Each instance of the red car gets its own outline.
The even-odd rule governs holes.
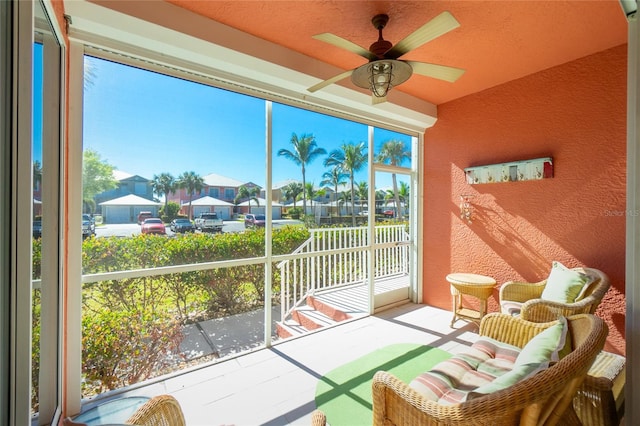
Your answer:
[[[166,234],[166,230],[164,224],[160,218],[149,218],[144,220],[141,226],[141,234]]]
[[[247,214],[245,215],[244,224],[245,228],[254,227],[264,227],[265,225],[265,215]]]

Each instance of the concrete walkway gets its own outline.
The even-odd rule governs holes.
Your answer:
[[[248,312],[227,317],[209,320],[187,325],[183,329],[184,338],[180,346],[180,351],[187,361],[206,356],[213,355],[218,358],[242,352],[259,346],[264,343],[264,308]],[[280,318],[280,306],[273,306],[272,311],[272,329],[274,333],[273,338],[275,338],[275,324]]]

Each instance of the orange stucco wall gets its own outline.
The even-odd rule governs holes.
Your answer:
[[[424,200],[425,215],[423,302],[450,310],[450,293],[445,277],[449,272],[475,272],[495,277],[499,284],[509,280],[539,281],[548,275],[552,260],[558,260],[570,267],[587,266],[600,269],[609,275],[613,285],[596,313],[607,321],[610,331],[606,349],[624,354],[625,299],[624,294],[625,251],[626,106],[626,45],[612,49],[438,106],[438,122],[425,133],[425,177]],[[553,157],[554,178],[535,181],[468,185],[462,170],[466,167],[543,157]],[[471,225],[459,218],[459,194],[473,194],[474,218]],[[499,311],[497,288],[489,302],[489,311]]]

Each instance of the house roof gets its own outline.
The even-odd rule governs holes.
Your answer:
[[[280,190],[292,183],[297,183],[302,184],[302,181],[294,179],[288,179],[286,180],[280,181],[272,185],[273,189],[276,190]],[[314,182],[313,187],[316,190],[323,189],[327,189],[332,192],[333,192],[333,188],[329,187],[321,187],[317,185]]]
[[[141,180],[148,181],[150,180],[146,178],[136,174],[133,174],[126,172],[120,170],[114,169],[112,173],[113,177],[117,180],[120,181],[133,178],[138,178]]]
[[[99,205],[104,206],[157,206],[162,205],[162,203],[149,200],[139,196],[132,194],[130,194],[125,196],[99,203]]]
[[[213,173],[211,173],[203,177],[204,183],[209,186],[222,187],[236,188],[241,186],[247,183],[228,177]]]
[[[238,204],[240,206],[255,206],[256,204],[255,200],[251,199]],[[265,206],[266,204],[266,199],[258,197],[257,199],[258,201],[258,205],[261,206]],[[284,205],[283,204],[276,202],[272,202],[272,206],[276,207],[280,207]]]
[[[194,206],[233,206],[233,204],[213,197],[205,196],[200,198],[192,200],[191,205]],[[188,206],[190,202],[184,202],[181,206]]]
[[[113,177],[117,180],[120,181],[131,177],[134,176],[133,174],[116,169],[114,169],[112,173]]]

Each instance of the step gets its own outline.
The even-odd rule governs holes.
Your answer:
[[[276,328],[277,336],[283,339],[291,337],[300,335],[308,331],[308,330],[298,323],[292,320],[287,320],[283,322],[280,321],[276,322]]]
[[[351,318],[351,316],[343,311],[317,297],[313,296],[307,296],[307,305],[322,313],[336,322],[340,322]]]
[[[309,305],[304,305],[295,309],[291,314],[292,319],[300,324],[308,330],[315,330],[327,326],[333,325],[338,322],[329,316]]]

